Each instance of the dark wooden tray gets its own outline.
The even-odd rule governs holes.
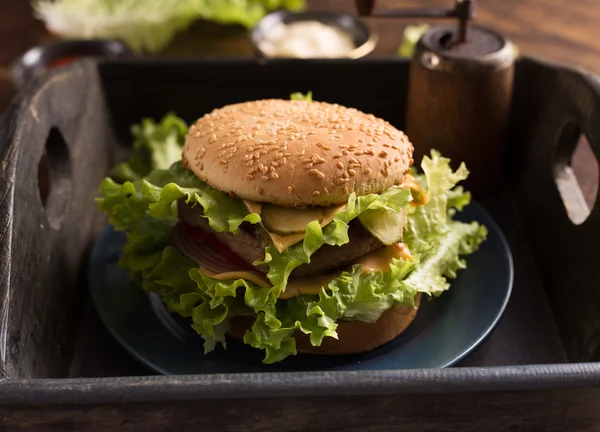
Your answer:
[[[0,430],[42,431],[59,430],[130,431],[151,430],[296,430],[415,431],[438,430],[597,430],[596,421],[600,421],[600,365],[594,362],[600,358],[600,265],[596,264],[600,242],[600,213],[594,208],[583,224],[575,225],[568,217],[555,177],[569,199],[570,213],[588,210],[567,167],[581,128],[596,154],[600,154],[600,98],[598,79],[578,71],[526,58],[517,63],[509,147],[503,186],[479,200],[500,224],[511,246],[515,263],[514,293],[501,323],[481,347],[454,368],[404,371],[275,373],[198,376],[153,376],[126,355],[106,333],[89,303],[85,280],[90,248],[106,223],[94,204],[99,183],[129,138],[129,126],[144,116],[158,117],[172,109],[189,121],[223,104],[266,97],[288,97],[290,92],[312,90],[320,99],[350,105],[382,117],[403,128],[409,64],[402,60],[321,61],[310,62],[234,60],[82,62],[35,80],[20,93],[6,112],[0,132],[0,368]],[[39,170],[40,160],[51,176],[48,189],[44,170]]]

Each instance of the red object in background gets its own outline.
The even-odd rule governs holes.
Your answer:
[[[253,269],[249,264],[233,251],[225,245],[217,240],[215,236],[205,233],[200,229],[185,223],[180,222],[183,231],[185,235],[196,241],[209,244],[216,252],[224,257],[232,263],[243,269],[253,270]]]
[[[45,66],[48,68],[53,68],[67,65],[73,61],[78,57],[74,56],[66,56],[54,60],[50,62]]]

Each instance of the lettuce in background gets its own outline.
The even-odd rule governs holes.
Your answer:
[[[132,140],[132,151],[128,161],[119,164],[113,168],[109,174],[111,178],[120,183],[127,181],[136,181],[148,175],[155,170],[166,170],[174,163],[180,160],[188,127],[185,121],[178,117],[173,113],[167,113],[158,123],[150,118],[145,118],[138,124],[134,124],[131,128]]]
[[[36,18],[43,20],[49,31],[62,37],[72,39],[77,38],[88,39],[101,38],[122,40],[134,51],[155,53],[167,46],[178,32],[183,31],[197,19],[205,19],[225,24],[239,24],[249,28],[253,27],[266,13],[279,8],[294,10],[304,9],[304,0],[34,0],[32,4]]]

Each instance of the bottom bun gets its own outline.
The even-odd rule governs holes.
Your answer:
[[[415,298],[415,307],[402,305],[397,305],[382,314],[375,323],[369,323],[357,321],[340,321],[337,328],[338,338],[324,337],[321,346],[316,347],[311,345],[309,336],[299,331],[295,332],[296,345],[299,352],[330,355],[339,355],[361,353],[370,351],[392,340],[402,333],[411,323],[416,316],[421,294],[419,292]],[[246,331],[251,327],[254,321],[254,317],[240,316],[232,319],[228,334],[235,338],[241,339]]]

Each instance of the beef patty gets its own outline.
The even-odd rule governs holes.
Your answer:
[[[369,253],[374,252],[384,247],[384,245],[368,233],[362,226],[358,220],[355,219],[349,223],[349,242],[341,246],[324,245],[311,256],[311,262],[297,267],[293,272],[293,276],[299,277],[322,274],[350,264],[359,258]],[[266,237],[262,228],[259,224],[254,225],[243,223],[237,236],[226,232],[219,233],[213,231],[210,227],[207,219],[203,216],[202,207],[197,205],[193,208],[180,199],[178,203],[179,216],[181,220],[206,232],[214,235],[216,239],[228,247],[243,259],[250,264],[255,261],[264,259],[264,250],[268,244],[262,239]],[[264,273],[268,271],[268,266],[255,267]]]

